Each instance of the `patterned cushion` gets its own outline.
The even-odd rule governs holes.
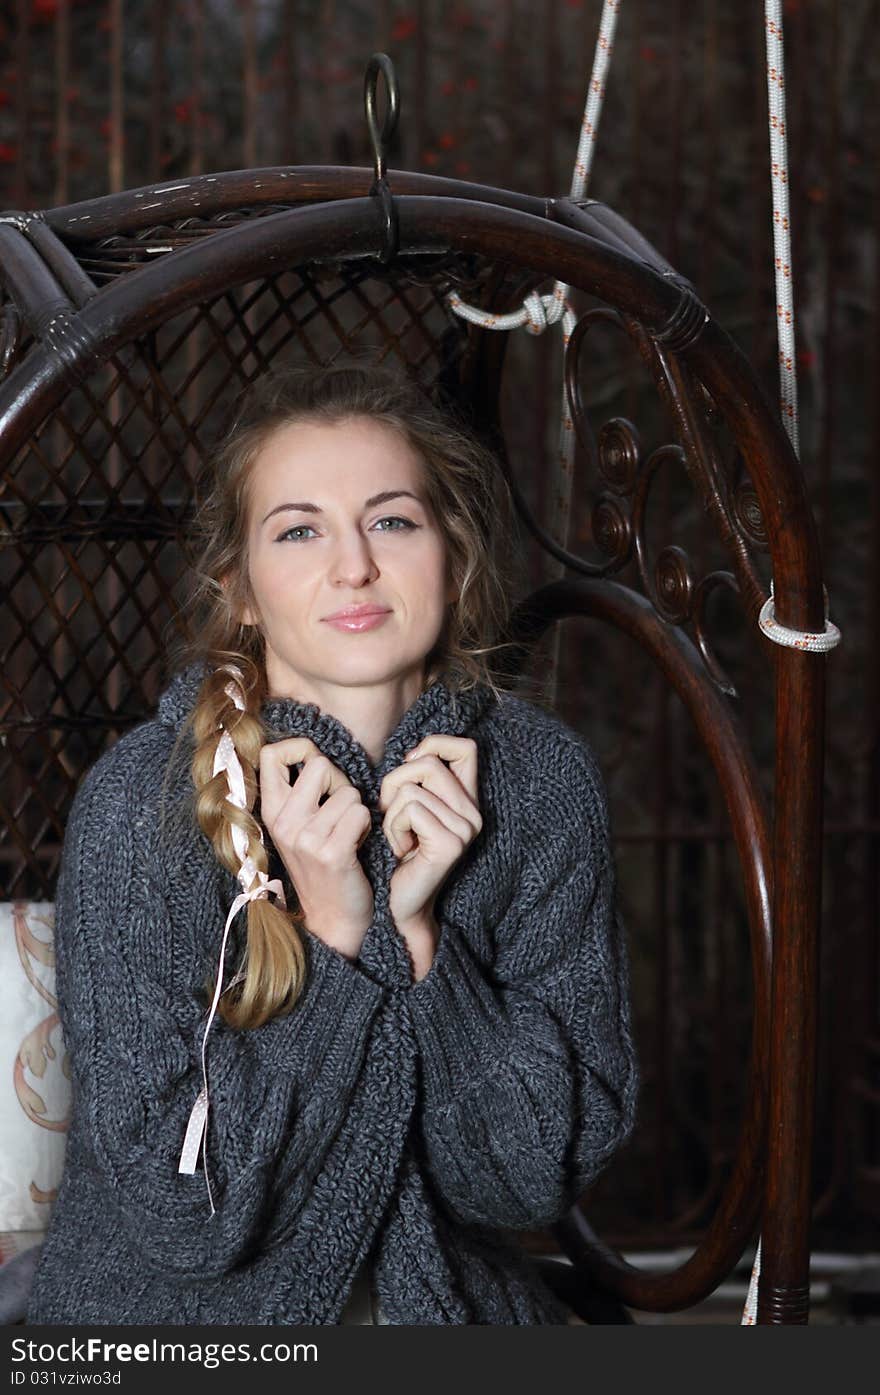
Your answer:
[[[0,982],[3,986],[3,1003],[0,1015],[0,1232],[0,1263],[41,1238],[48,1225],[61,1180],[72,1091],[69,1062],[59,1023],[55,993],[54,902],[0,901]]]

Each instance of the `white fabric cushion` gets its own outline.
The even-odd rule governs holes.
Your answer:
[[[0,901],[0,983],[3,992],[0,1007],[0,1232],[44,1232],[48,1225],[62,1174],[72,1093],[67,1055],[56,1010],[54,944],[54,902]]]

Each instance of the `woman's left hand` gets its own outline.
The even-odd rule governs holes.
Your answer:
[[[481,830],[484,822],[477,806],[477,744],[472,738],[436,734],[428,736],[408,753],[404,763],[385,775],[379,795],[379,809],[386,811],[382,829],[399,862],[390,880],[389,906],[400,934],[417,937],[436,930],[433,919],[433,904],[437,891],[449,872]]]

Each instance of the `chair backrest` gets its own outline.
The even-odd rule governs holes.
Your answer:
[[[735,1266],[761,1217],[770,1321],[803,1321],[807,1306],[809,1141],[811,1137],[823,671],[821,656],[759,642],[775,681],[775,822],[772,829],[749,740],[729,699],[733,690],[710,640],[706,600],[720,586],[732,593],[753,626],[766,595],[755,557],[771,560],[778,620],[799,629],[821,630],[824,611],[818,545],[797,458],[747,362],[685,281],[620,217],[599,202],[542,199],[400,171],[387,172],[395,216],[392,225],[365,169],[296,167],[203,176],[0,221],[4,299],[0,324],[0,415],[7,600],[0,834],[7,898],[52,898],[65,815],[79,778],[121,729],[149,715],[161,682],[161,660],[170,628],[186,624],[177,589],[187,563],[185,521],[205,451],[232,389],[260,374],[278,353],[313,356],[370,342],[385,347],[428,385],[443,384],[505,455],[498,408],[506,337],[467,324],[449,311],[443,296],[450,288],[497,314],[517,307],[527,292],[554,277],[602,302],[583,316],[568,344],[565,373],[579,441],[603,485],[592,519],[598,561],[559,549],[535,519],[510,474],[524,524],[570,573],[528,597],[515,614],[522,648],[561,617],[590,616],[628,635],[647,653],[686,705],[718,777],[739,853],[751,932],[754,1008],[747,1100],[736,1156],[707,1231],[687,1264],[663,1276],[640,1273],[599,1242],[578,1208],[557,1229],[567,1253],[631,1307],[660,1310],[690,1306],[712,1291]],[[642,459],[635,428],[618,418],[593,438],[581,400],[578,361],[588,333],[601,320],[628,336],[652,374],[678,440]],[[644,535],[651,484],[671,460],[687,469],[705,521],[726,551],[730,567],[699,576],[685,550],[670,544],[651,562]],[[722,425],[739,454],[734,475],[717,444]],[[634,563],[637,586],[611,579]]]

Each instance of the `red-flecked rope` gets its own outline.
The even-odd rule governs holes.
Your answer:
[[[781,0],[765,0],[766,62],[768,93],[775,273],[781,415],[795,452],[799,456],[798,408],[790,224],[788,193],[789,189],[786,123],[783,28]],[[758,624],[767,637],[781,645],[820,652],[834,648],[841,640],[840,630],[828,620],[828,594],[825,588],[825,632],[803,632],[782,627],[775,619],[772,580],[771,593],[761,610]]]

